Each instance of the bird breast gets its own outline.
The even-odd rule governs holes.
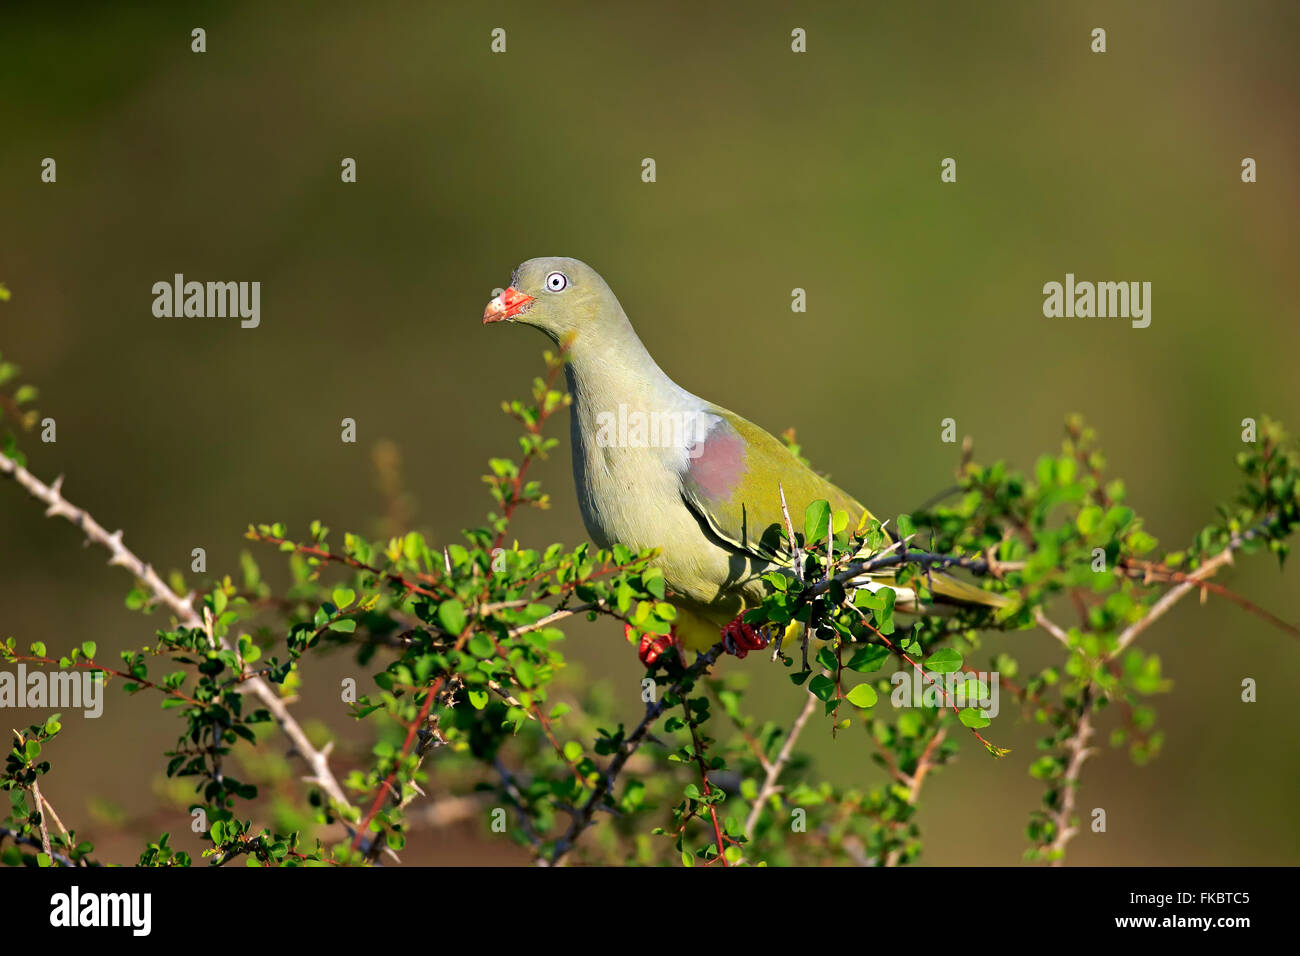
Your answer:
[[[662,440],[657,444],[642,441],[643,435],[634,430],[638,412],[648,415],[646,407],[625,403],[623,407],[598,408],[575,393],[571,422],[574,475],[580,510],[589,535],[603,549],[619,543],[635,550],[654,548],[661,552],[655,562],[664,572],[666,582],[673,591],[705,604],[716,602],[732,572],[729,553],[706,535],[695,517],[683,502],[680,475],[686,463],[687,449]]]

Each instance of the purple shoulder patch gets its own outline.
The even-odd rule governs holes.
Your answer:
[[[695,485],[702,497],[717,503],[729,499],[743,476],[745,469],[745,445],[743,439],[723,420],[719,420],[710,431],[696,454],[690,460],[687,471],[687,478]]]

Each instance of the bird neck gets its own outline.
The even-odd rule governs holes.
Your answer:
[[[584,339],[580,333],[570,345],[570,360],[566,368],[568,387],[573,397],[575,414],[592,417],[602,411],[616,411],[622,405],[636,411],[653,412],[677,411],[700,405],[700,400],[677,385],[657,364],[620,310],[617,321],[602,322],[601,335]]]

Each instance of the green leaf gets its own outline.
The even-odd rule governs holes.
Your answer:
[[[96,653],[97,647],[96,643],[92,641],[87,641],[82,643],[82,651],[86,658],[94,660],[93,659]]]
[[[261,650],[252,640],[247,634],[239,636],[238,645],[240,657],[247,663],[252,663],[257,661],[261,656]]]
[[[959,721],[968,728],[979,729],[989,726],[991,722],[988,718],[983,717],[978,709],[972,707],[968,707],[959,712]]]
[[[873,610],[883,608],[884,604],[883,599],[879,597],[875,593],[864,587],[855,591],[853,595],[852,602],[856,607]]]
[[[869,644],[857,651],[846,665],[850,669],[860,672],[873,672],[879,670],[882,665],[891,655],[887,648],[876,644]]]
[[[804,529],[805,543],[811,545],[821,542],[827,537],[830,524],[831,509],[828,501],[819,499],[810,503],[806,508],[804,522]]]
[[[825,675],[816,675],[809,683],[809,690],[819,699],[823,701],[831,701],[836,695],[836,687],[834,681]]]
[[[869,708],[877,702],[877,693],[869,683],[862,683],[852,688],[846,696],[850,703],[860,708]]]
[[[355,598],[355,592],[347,588],[340,588],[333,591],[332,596],[335,605],[341,610],[346,608],[354,602]]]
[[[464,630],[466,622],[466,615],[464,607],[459,600],[453,598],[441,603],[438,608],[438,618],[443,628],[450,634],[458,635]]]
[[[488,658],[493,655],[494,647],[491,638],[486,634],[480,631],[473,634],[468,643],[468,648],[473,655],[480,658]]]
[[[661,569],[653,566],[642,573],[642,582],[646,590],[655,596],[661,599],[665,596],[665,587],[666,583]]]
[[[1120,505],[1112,507],[1106,514],[1106,520],[1112,523],[1116,528],[1121,530],[1131,522],[1135,513],[1132,508]]]
[[[1081,509],[1076,518],[1076,526],[1081,533],[1086,536],[1092,533],[1100,523],[1103,513],[1100,507],[1093,505]]]
[[[895,627],[893,616],[893,612],[896,599],[896,592],[890,587],[883,587],[877,592],[883,603],[881,608],[872,610],[877,629],[885,636],[894,633]]]
[[[927,670],[937,673],[948,673],[960,670],[963,665],[962,655],[953,648],[942,648],[925,659],[924,665]]]
[[[984,681],[974,674],[968,674],[956,687],[957,692],[963,695],[965,700],[976,701],[981,701],[989,698],[989,690]]]

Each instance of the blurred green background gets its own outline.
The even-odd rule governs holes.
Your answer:
[[[1078,410],[1097,426],[1115,474],[1164,546],[1181,547],[1233,488],[1241,418],[1271,414],[1300,430],[1296,102],[1300,8],[1292,2],[783,4],[246,3],[25,6],[6,10],[0,80],[0,276],[14,296],[0,307],[0,349],[44,389],[39,408],[58,421],[58,444],[26,443],[37,475],[67,474],[65,493],[161,568],[188,568],[190,549],[206,547],[211,572],[234,571],[248,521],[275,520],[376,533],[382,505],[370,453],[381,438],[398,443],[420,530],[445,542],[484,513],[483,460],[513,451],[514,429],[497,404],[526,390],[544,341],[530,329],[480,327],[483,304],[523,258],[576,255],[604,274],[659,363],[683,385],[777,431],[793,425],[813,462],[886,516],[912,508],[950,483],[957,452],[939,441],[939,420],[953,416],[981,459],[1004,457],[1021,468],[1058,446],[1064,415]],[[1148,634],[1176,687],[1156,702],[1168,739],[1164,755],[1144,769],[1109,749],[1086,766],[1079,806],[1107,808],[1110,832],[1076,837],[1072,863],[1300,863],[1297,642],[1230,605],[1182,606]],[[112,651],[146,642],[149,623],[122,606],[128,580],[9,484],[0,487],[0,635],[63,647],[91,638]],[[972,747],[928,786],[922,804],[926,862],[1016,864],[1041,787],[1027,775],[1035,736],[1006,700],[992,739],[1014,752],[996,764]],[[91,797],[143,808],[177,726],[149,697],[127,699],[111,687],[104,720],[69,719],[45,792],[91,836]],[[1142,331],[1121,320],[1043,318],[1041,286],[1069,272],[1082,279],[1152,281],[1153,323]],[[260,280],[262,327],[243,331],[234,320],[153,318],[151,285],[178,272],[197,280]],[[639,666],[616,625],[574,627],[568,652],[637,706]],[[526,544],[583,540],[562,425],[563,450],[539,470],[555,506],[516,525]],[[1242,562],[1222,580],[1291,622],[1300,619],[1299,572],[1262,557]],[[843,783],[877,780],[864,741],[805,735],[824,773]],[[478,833],[415,837],[408,860],[461,862],[514,858],[473,845]],[[753,655],[745,662],[764,713],[788,722],[801,704],[782,674]],[[354,735],[328,687],[334,657],[299,707]],[[990,640],[1041,664],[1055,646],[1039,631]],[[358,420],[358,444],[339,442],[342,417]],[[1259,703],[1238,701],[1245,676],[1259,681]],[[791,315],[791,288],[807,289],[808,313]],[[1244,156],[1258,160],[1258,184],[1239,181]],[[940,184],[942,158],[957,159],[958,183]],[[1107,29],[1108,53],[1090,53],[1090,30]],[[508,53],[489,52],[492,28],[507,29]],[[358,160],[358,183],[340,183],[342,158]],[[791,28],[807,30],[808,53],[790,53]],[[190,53],[190,30],[207,29],[207,53]],[[58,160],[58,183],[39,182],[45,156]],[[187,830],[175,814],[140,831]],[[642,158],[656,159],[658,182],[641,182]]]

